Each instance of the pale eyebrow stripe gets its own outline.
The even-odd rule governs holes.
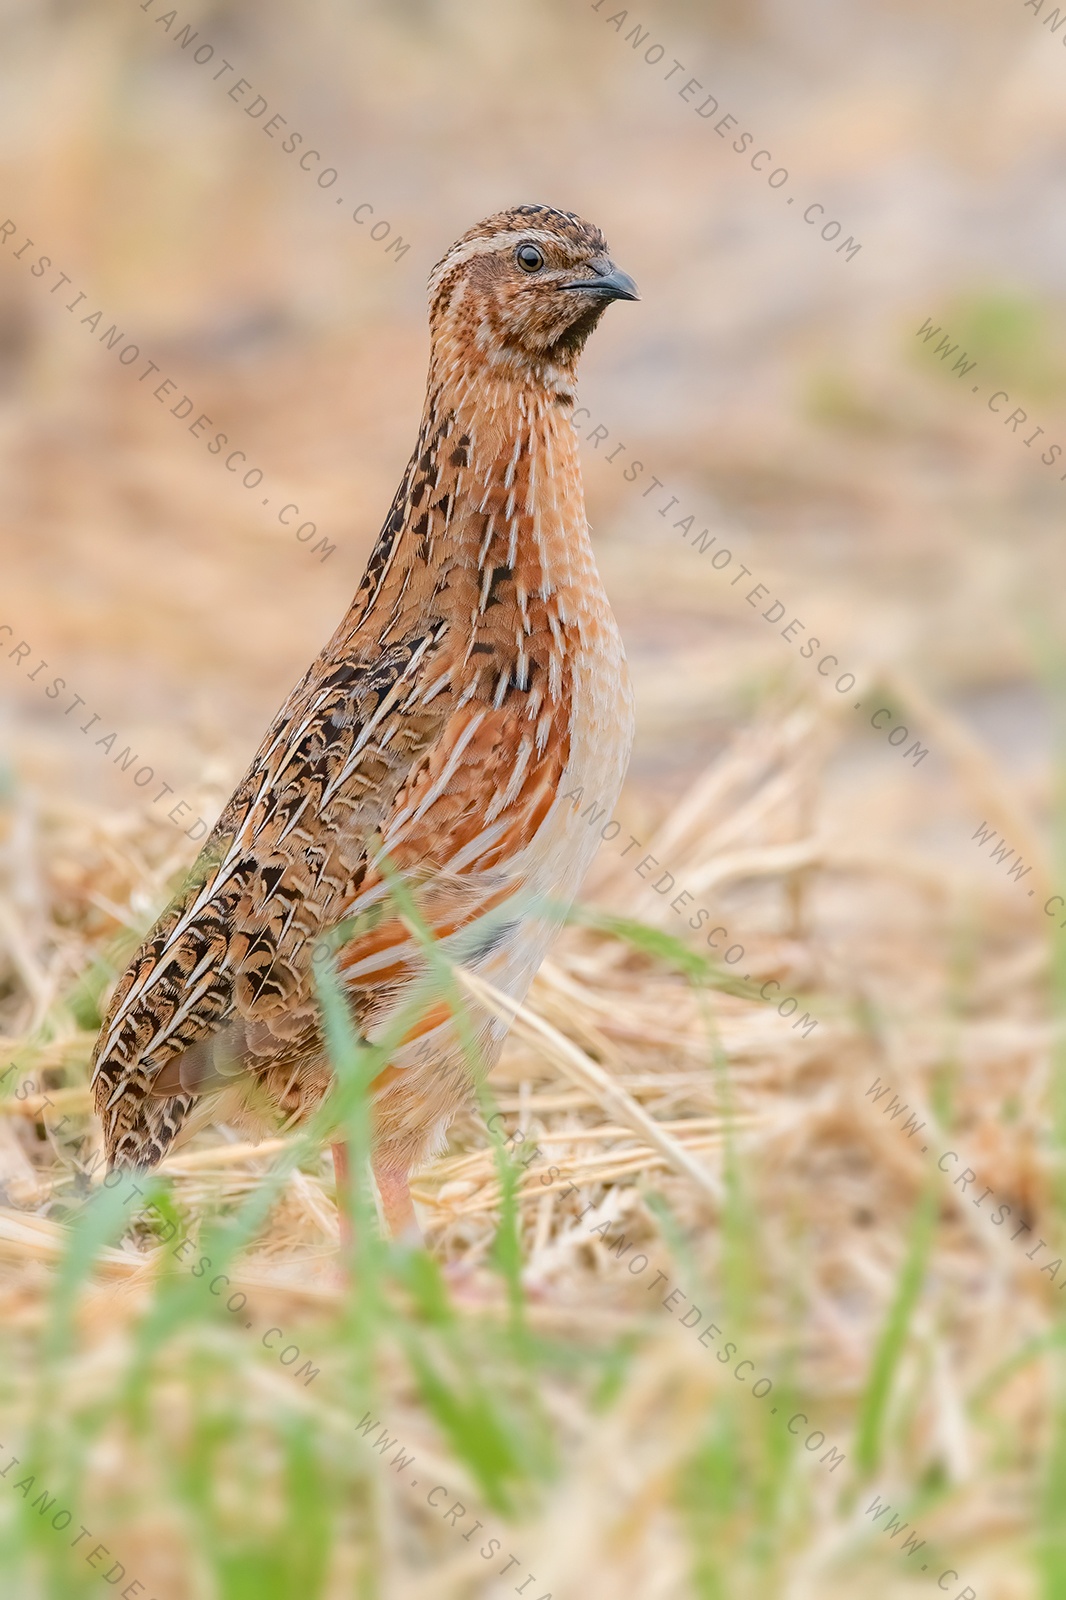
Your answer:
[[[446,275],[455,267],[463,264],[479,255],[488,253],[526,241],[545,244],[559,243],[558,235],[545,230],[527,229],[523,230],[507,230],[485,238],[474,239],[452,249],[433,271],[428,281],[428,287],[431,295]]]

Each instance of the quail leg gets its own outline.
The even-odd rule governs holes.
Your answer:
[[[350,1213],[351,1193],[351,1179],[348,1147],[346,1142],[338,1141],[331,1144],[331,1151],[334,1165],[336,1200],[338,1212],[341,1249],[345,1257],[349,1255],[353,1241],[352,1225]]]
[[[372,1167],[378,1191],[387,1232],[392,1239],[413,1246],[421,1246],[424,1242],[409,1190],[408,1173],[404,1167],[372,1159]]]
[[[411,1198],[406,1171],[394,1165],[387,1165],[372,1158],[372,1169],[380,1198],[386,1232],[392,1239],[413,1245],[422,1245],[424,1241]],[[349,1150],[346,1141],[336,1141],[331,1146],[335,1176],[336,1201],[338,1208],[341,1245],[347,1253],[352,1243],[352,1227],[350,1213],[351,1179]]]

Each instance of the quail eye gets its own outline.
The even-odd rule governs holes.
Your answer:
[[[544,256],[538,247],[530,243],[525,243],[518,246],[516,253],[516,260],[523,271],[530,273],[538,271],[544,264]]]

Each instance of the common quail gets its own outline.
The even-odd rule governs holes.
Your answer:
[[[612,263],[603,234],[574,215],[547,206],[521,205],[483,220],[454,244],[429,277],[431,360],[419,437],[349,612],[282,708],[205,844],[186,887],[158,920],[118,983],[95,1049],[92,1082],[111,1166],[152,1168],[180,1138],[217,1119],[262,1129],[262,1107],[288,1126],[311,1114],[333,1082],[319,1014],[313,962],[324,935],[346,923],[356,930],[336,959],[353,1026],[364,1040],[377,1040],[426,974],[425,952],[398,909],[376,852],[383,849],[445,953],[516,999],[524,996],[595,849],[596,835],[562,797],[578,788],[610,810],[624,778],[634,728],[632,699],[622,642],[592,555],[572,413],[578,356],[609,301],[638,299],[635,283]],[[408,1174],[442,1146],[450,1121],[472,1094],[470,1062],[446,1001],[436,1002],[414,1023],[371,1086],[372,1166],[386,1223],[393,1235],[417,1235]],[[479,1065],[487,1071],[502,1047],[506,1025],[474,1008]],[[346,1153],[333,1147],[340,1176]]]

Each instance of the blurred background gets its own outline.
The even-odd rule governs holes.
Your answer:
[[[437,0],[218,0],[0,0],[0,495],[0,1023],[6,1067],[0,1115],[0,1281],[7,1331],[5,1450],[32,1464],[25,1491],[0,1471],[0,1556],[11,1596],[77,1596],[139,1581],[155,1599],[393,1595],[527,1596],[845,1596],[862,1580],[882,1595],[1066,1596],[1066,1431],[1060,1253],[1063,1138],[1060,830],[1066,438],[1066,25],[1047,1],[739,3]],[[542,1152],[510,1190],[473,1115],[418,1185],[428,1247],[483,1303],[441,1311],[431,1267],[376,1260],[373,1328],[335,1277],[336,1216],[328,1157],[282,1172],[223,1129],[170,1161],[162,1222],[94,1233],[83,1212],[100,1147],[85,1088],[96,1019],[122,955],[164,902],[286,695],[346,608],[415,438],[427,362],[425,278],[453,240],[484,214],[520,201],[547,201],[597,222],[644,298],[609,310],[580,373],[586,498],[602,571],[628,647],[638,701],[637,747],[618,816],[732,939],[728,964],[605,843],[585,891],[586,910],[556,947],[530,1003],[556,1034],[517,1034],[492,1084],[505,1123]],[[165,1251],[166,1226],[198,1232],[259,1193],[270,1201],[231,1274],[256,1314],[227,1315]],[[647,1291],[656,1270],[725,1331],[708,1347]],[[259,1335],[276,1324],[323,1375],[296,1382]],[[357,1424],[371,1413],[426,1469],[400,1472]],[[591,1061],[663,1128],[658,1143],[587,1074]],[[624,1231],[651,1263],[636,1276],[593,1224]],[[33,1500],[43,1488],[73,1511],[70,1536]]]

